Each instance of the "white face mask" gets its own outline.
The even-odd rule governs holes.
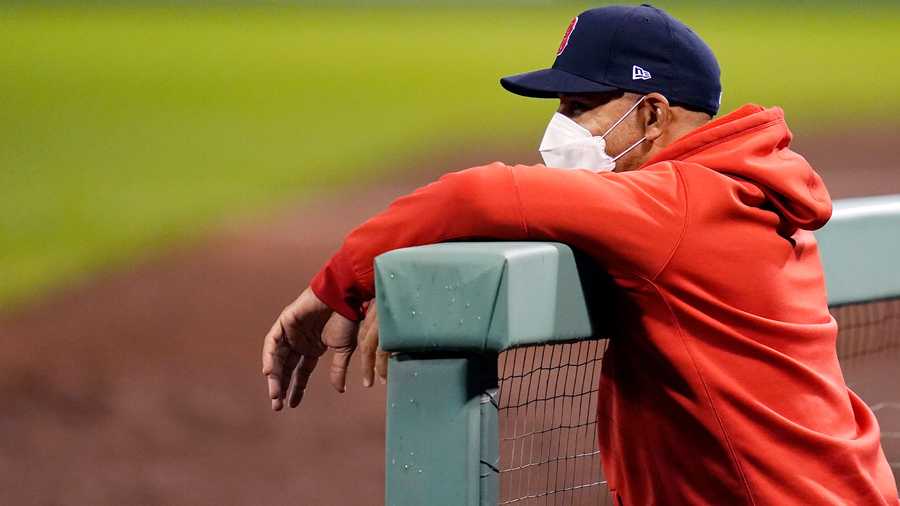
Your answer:
[[[597,172],[605,172],[615,170],[616,160],[626,154],[645,140],[646,136],[637,141],[617,156],[613,157],[606,152],[606,146],[605,137],[629,115],[646,97],[642,97],[601,136],[593,136],[590,131],[586,129],[570,118],[560,113],[555,113],[551,119],[540,145],[539,151],[547,167],[566,169],[584,168]]]

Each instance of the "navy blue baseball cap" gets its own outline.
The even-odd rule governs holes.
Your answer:
[[[637,6],[609,6],[585,11],[571,21],[557,52],[556,60],[551,68],[501,78],[501,85],[510,92],[523,96],[541,98],[557,98],[559,94],[568,94],[625,91],[644,94],[658,91],[674,104],[715,115],[719,109],[721,97],[720,69],[712,51],[705,42],[688,27],[665,12],[648,4]]]

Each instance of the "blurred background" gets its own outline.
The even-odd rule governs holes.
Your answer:
[[[509,95],[499,87],[498,77],[550,65],[569,19],[600,2],[234,2],[17,2],[0,4],[0,446],[0,504],[382,504],[384,388],[363,389],[356,374],[346,395],[334,393],[320,374],[313,381],[301,409],[272,415],[259,369],[260,340],[279,310],[297,295],[352,227],[398,196],[444,173],[492,161],[537,162],[537,145],[556,104]],[[699,2],[655,1],[696,30],[717,53],[723,72],[723,114],[747,102],[783,106],[795,136],[795,147],[819,169],[834,197],[900,192],[900,6],[895,2]]]

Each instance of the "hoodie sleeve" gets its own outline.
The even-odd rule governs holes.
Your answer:
[[[398,248],[460,240],[542,240],[563,242],[589,255],[614,275],[634,275],[653,277],[662,269],[681,235],[684,219],[683,189],[678,174],[670,164],[661,164],[634,172],[599,174],[582,170],[562,170],[536,166],[509,166],[498,163],[448,174],[436,181],[394,201],[387,209],[349,233],[340,249],[311,281],[311,288],[322,301],[347,318],[358,321],[363,315],[363,303],[374,297],[373,262],[379,254]]]

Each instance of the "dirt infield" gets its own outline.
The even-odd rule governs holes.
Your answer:
[[[442,164],[426,163],[437,170],[412,170],[402,179],[367,188],[350,188],[295,206],[268,223],[235,223],[208,240],[50,295],[37,303],[0,316],[0,400],[0,504],[191,504],[232,504],[379,505],[383,496],[384,387],[365,392],[354,375],[348,394],[334,394],[320,373],[313,378],[303,408],[278,415],[270,413],[259,366],[260,338],[282,306],[295,296],[354,224],[380,209],[393,198],[433,178],[438,170],[463,168],[478,157],[442,157]],[[798,149],[818,166],[835,197],[900,192],[900,156],[896,129],[846,138],[839,136],[798,142]],[[491,158],[522,159],[497,153]]]

